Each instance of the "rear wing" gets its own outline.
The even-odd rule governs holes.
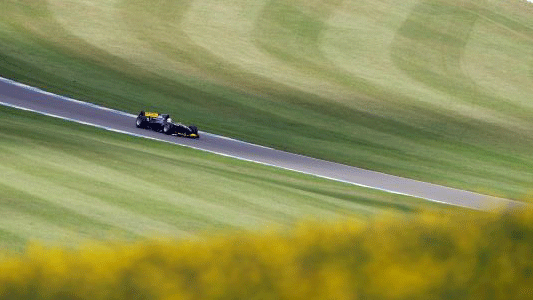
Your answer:
[[[147,117],[155,118],[159,116],[159,113],[155,112],[145,112],[144,116],[145,115]]]

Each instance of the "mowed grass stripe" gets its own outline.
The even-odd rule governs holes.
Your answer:
[[[392,57],[398,67],[411,77],[429,86],[455,96],[465,102],[482,107],[494,118],[499,118],[502,124],[506,118],[513,119],[519,129],[525,130],[525,124],[517,118],[513,118],[509,112],[516,112],[522,106],[511,102],[501,106],[501,100],[479,89],[476,84],[463,70],[463,65],[465,49],[470,40],[470,36],[475,29],[475,25],[479,18],[476,11],[467,9],[461,5],[455,6],[443,5],[437,1],[427,1],[417,5],[400,29],[392,47]],[[430,21],[438,18],[440,22]]]
[[[23,171],[0,166],[0,170],[7,178],[3,183],[14,189],[24,191],[34,197],[40,197],[57,205],[100,222],[141,235],[152,235],[157,232],[160,232],[167,235],[178,231],[164,222],[153,220],[145,216],[106,202],[98,198],[94,197],[64,186],[60,183],[45,179],[41,176],[32,176]]]
[[[0,229],[0,239],[2,242],[0,248],[3,251],[9,250],[14,251],[22,252],[23,247],[26,242],[26,238],[22,235],[18,235],[6,230]]]
[[[93,219],[61,206],[42,198],[17,189],[5,184],[0,184],[0,189],[4,195],[0,199],[0,207],[2,208],[0,214],[0,247],[8,249],[19,250],[29,241],[34,240],[47,241],[56,241],[63,244],[72,245],[80,242],[84,239],[94,238],[96,233],[106,232],[107,236],[100,236],[103,238],[110,238],[113,231],[113,236],[132,238],[134,235],[126,231],[120,231],[120,236],[118,230],[107,224],[100,223]]]
[[[58,226],[66,228],[71,227],[75,227],[78,232],[83,233],[88,233],[96,228],[100,230],[108,230],[112,228],[110,225],[98,222],[93,219],[78,213],[74,211],[40,197],[32,195],[28,192],[22,191],[6,184],[0,184],[1,190],[10,197],[2,197],[1,202],[2,207],[9,211],[14,211],[48,222],[56,224]]]
[[[530,99],[533,89],[531,82],[533,67],[532,62],[527,63],[533,55],[533,36],[529,27],[521,28],[514,28],[515,26],[520,27],[525,25],[504,25],[509,22],[516,23],[509,18],[499,23],[490,18],[484,16],[484,14],[491,13],[480,7],[476,12],[480,16],[463,55],[464,56],[463,65],[465,72],[481,87],[491,93],[493,97],[503,98],[513,104],[507,115],[511,118],[516,116],[526,120],[531,115],[530,111],[533,105]],[[505,55],[501,55],[496,49],[505,49]]]
[[[59,226],[53,222],[49,222],[33,215],[10,209],[3,209],[0,215],[0,229],[7,233],[7,240],[1,240],[1,247],[10,250],[22,249],[27,243],[34,241],[40,241],[46,243],[52,242],[56,244],[60,244],[68,246],[72,246],[81,243],[84,238],[75,228],[69,229]]]

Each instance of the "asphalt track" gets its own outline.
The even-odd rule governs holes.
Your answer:
[[[415,197],[437,202],[479,210],[485,210],[497,208],[510,208],[521,206],[520,202],[470,192],[372,171],[285,152],[232,139],[200,131],[201,138],[197,140],[168,136],[157,132],[136,128],[135,123],[135,115],[56,95],[6,79],[0,77],[0,104],[88,125],[126,134],[168,142],[239,159],[277,167],[333,180],[393,193]]]

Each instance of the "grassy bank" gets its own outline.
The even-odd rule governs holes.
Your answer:
[[[186,237],[205,231],[238,229],[255,230],[273,226],[289,227],[296,219],[307,218],[331,220],[347,215],[356,215],[363,220],[377,212],[385,210],[408,214],[423,209],[446,209],[441,205],[408,197],[392,195],[247,162],[240,161],[173,145],[123,135],[0,106],[0,153],[0,248],[21,249],[30,239],[56,244],[75,245],[84,240],[130,240],[153,236]]]
[[[202,0],[174,1],[130,1],[108,0],[75,1],[43,0],[32,1],[8,0],[0,2],[0,75],[79,99],[131,112],[146,109],[170,112],[186,122],[198,124],[201,129],[284,150],[421,180],[516,199],[529,194],[533,183],[532,124],[533,32],[532,5],[524,1],[457,1],[438,0],[397,2],[393,1],[258,1],[251,3],[235,0],[217,4]]]

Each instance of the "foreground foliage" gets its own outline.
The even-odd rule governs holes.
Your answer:
[[[22,255],[4,255],[0,264],[0,299],[529,299],[533,291],[533,210],[508,214],[468,212],[452,215],[421,214],[415,217],[384,217],[365,224],[348,219],[332,224],[304,222],[297,226],[289,233],[282,234],[275,231],[256,233],[246,232],[204,237],[200,240],[168,241],[147,241],[126,245],[87,245],[77,250],[30,245]]]

